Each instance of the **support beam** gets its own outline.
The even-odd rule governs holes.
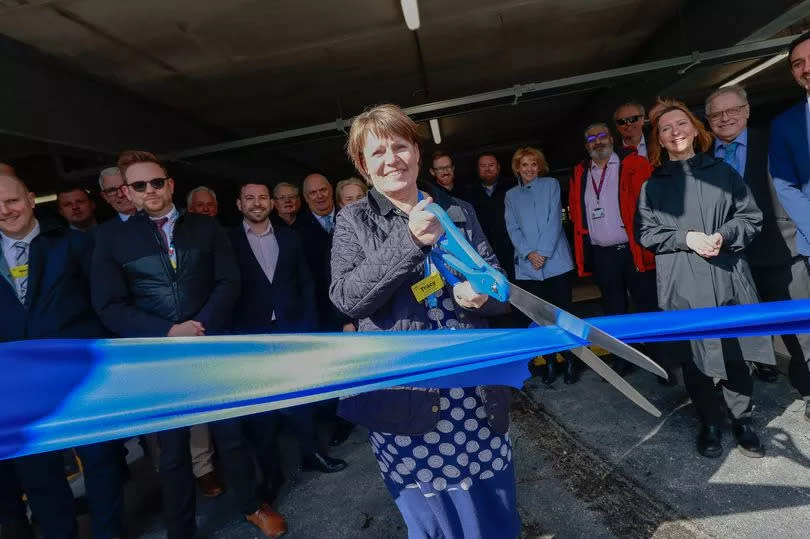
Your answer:
[[[538,98],[547,93],[557,93],[561,90],[585,87],[603,81],[613,81],[631,76],[680,67],[688,67],[700,64],[708,64],[767,56],[783,50],[796,36],[790,36],[756,43],[750,43],[724,49],[702,52],[625,67],[547,81],[514,86],[510,88],[428,103],[404,109],[406,113],[419,119],[423,119],[450,115],[490,106],[496,102],[510,99],[516,104],[520,98]],[[344,131],[350,120],[339,119],[334,122],[325,123],[253,137],[198,147],[167,154],[170,159],[184,159],[263,144],[288,140],[314,135]]]

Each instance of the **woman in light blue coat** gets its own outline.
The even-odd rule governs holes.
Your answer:
[[[571,272],[574,267],[570,248],[562,226],[560,185],[556,179],[545,176],[549,170],[545,157],[539,149],[529,147],[517,149],[512,158],[512,167],[519,183],[505,194],[505,218],[507,230],[515,250],[515,277],[517,285],[538,296],[566,310],[570,310],[571,298]],[[575,383],[574,358],[572,354],[566,353],[565,384]],[[544,382],[551,383],[554,378],[554,356],[545,357],[548,367],[544,375]]]

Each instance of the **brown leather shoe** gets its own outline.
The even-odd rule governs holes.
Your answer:
[[[225,490],[223,483],[219,479],[214,471],[212,471],[196,479],[196,484],[202,495],[208,498],[214,498],[223,494]]]
[[[275,538],[283,536],[287,531],[286,521],[283,516],[271,508],[267,503],[263,503],[259,510],[252,514],[245,516],[246,520],[256,526],[266,537]]]

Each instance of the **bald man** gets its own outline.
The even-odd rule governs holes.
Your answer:
[[[0,162],[0,176],[15,176],[16,174],[14,168],[10,165],[6,163]]]
[[[0,310],[3,314],[3,322],[0,326],[0,342],[34,339],[99,338],[107,335],[90,304],[89,279],[90,255],[93,249],[91,236],[58,226],[39,223],[34,214],[35,196],[17,176],[0,176],[0,276]],[[77,529],[72,492],[63,474],[63,459],[60,450],[13,459],[14,471],[24,491],[44,537],[77,537]],[[84,464],[84,475],[94,537],[116,537],[122,535],[123,493],[123,472],[120,462],[120,446],[113,441],[76,448]],[[37,392],[42,413],[58,407],[74,387],[70,380],[83,380],[90,365],[78,358],[63,374],[64,385],[56,385],[46,392],[38,391],[37,387],[17,387],[16,391]],[[40,417],[25,418],[33,422]],[[9,485],[4,479],[2,489]],[[29,281],[29,274],[37,277]],[[19,383],[25,384],[23,376]]]

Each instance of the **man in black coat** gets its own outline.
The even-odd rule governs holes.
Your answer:
[[[318,326],[321,331],[330,332],[355,331],[353,321],[338,311],[329,299],[328,289],[331,278],[330,265],[330,255],[336,212],[333,188],[325,176],[318,174],[310,174],[303,181],[303,195],[307,208],[300,211],[292,226],[298,234],[304,248],[304,252],[315,282],[315,299],[319,321]]]
[[[93,259],[93,305],[106,326],[121,337],[190,337],[226,333],[230,328],[230,319],[239,291],[239,271],[227,234],[212,217],[195,214],[180,215],[172,202],[174,183],[163,164],[150,152],[126,151],[119,156],[118,166],[125,181],[125,193],[139,210],[131,218],[116,227],[100,227]],[[233,419],[208,424],[218,447],[228,486],[235,492],[238,505],[247,520],[256,526],[268,537],[275,537],[286,532],[285,520],[258,496],[253,461],[243,438],[241,420]],[[189,428],[181,428],[157,433],[160,450],[160,474],[168,539],[189,539],[195,534],[195,495],[189,445]]]
[[[780,203],[768,172],[768,134],[747,127],[750,108],[745,90],[741,86],[733,85],[716,90],[706,100],[706,115],[713,133],[717,137],[712,151],[715,156],[726,161],[742,175],[763,215],[763,230],[745,251],[760,296],[763,301],[774,301],[810,298],[810,275],[805,258],[799,254],[796,245],[797,227]],[[789,375],[791,382],[806,402],[804,418],[810,422],[810,334],[781,336],[790,354]],[[779,372],[774,368],[757,364],[757,374],[771,382]]]
[[[0,241],[3,245],[0,260],[0,312],[4,313],[0,331],[0,342],[53,338],[102,338],[105,332],[90,304],[89,271],[92,236],[58,226],[41,225],[34,215],[34,196],[20,179],[12,175],[0,175]],[[3,490],[0,526],[7,533],[25,537],[30,533],[14,476],[19,479],[45,538],[76,538],[78,533],[72,492],[63,474],[63,459],[60,450],[4,461],[0,486]],[[123,474],[120,445],[114,441],[76,448],[85,465],[84,476],[94,536],[108,538],[121,535],[123,508]],[[58,385],[52,383],[44,392],[40,380],[26,389],[30,377],[18,372],[17,382],[23,385],[18,391],[37,395],[36,409],[27,406],[26,415],[13,407],[4,407],[4,414],[16,414],[19,424],[31,423],[48,416],[93,369],[93,357],[72,357]]]
[[[268,186],[254,182],[247,182],[240,187],[237,205],[244,221],[229,232],[242,277],[242,291],[234,312],[234,331],[241,334],[309,332],[317,330],[315,287],[298,235],[284,226],[272,226],[269,217],[273,204]],[[300,444],[303,468],[328,473],[339,471],[346,467],[346,462],[324,455],[318,450],[313,416],[314,406],[305,405],[281,412],[289,417]],[[277,459],[268,459],[264,472],[272,484],[271,489],[277,489],[282,480]],[[267,436],[274,438],[277,422],[273,422],[273,433],[268,432]],[[272,449],[274,440],[268,440],[268,446]],[[270,413],[270,420],[278,416]]]

